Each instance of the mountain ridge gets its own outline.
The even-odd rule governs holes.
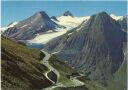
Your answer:
[[[22,21],[21,21],[13,27],[11,28],[10,28],[3,33],[3,35],[11,38],[17,40],[25,40],[34,38],[36,35],[36,34],[45,32],[49,30],[53,30],[58,27],[60,27],[59,25],[52,21],[48,15],[43,11],[39,12],[36,13],[32,16]]]

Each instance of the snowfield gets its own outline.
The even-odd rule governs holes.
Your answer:
[[[1,27],[0,29],[2,33],[3,32],[9,28],[14,27],[14,25],[15,25],[19,22],[13,22],[13,23],[5,27]]]
[[[30,40],[27,40],[28,44],[45,44],[52,39],[64,34],[68,31],[64,29],[60,29],[62,30],[50,32],[45,34],[39,35],[37,35],[34,39]]]
[[[123,19],[123,16],[117,16],[113,14],[110,14],[110,15],[113,19],[117,20],[121,19],[119,20]]]
[[[91,17],[89,16],[81,17],[77,17],[65,16],[61,16],[56,19],[60,22],[58,22],[56,21],[57,24],[65,26],[75,27],[82,23],[84,21],[89,19]]]

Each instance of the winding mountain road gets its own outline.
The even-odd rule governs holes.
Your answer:
[[[51,56],[50,54],[45,51],[41,50],[41,53],[42,51],[45,55],[45,56],[41,62],[43,64],[50,69],[46,72],[45,73],[46,78],[52,82],[54,84],[56,83],[50,79],[47,74],[52,71],[57,75],[57,82],[59,77],[60,76],[58,71],[52,67],[49,63],[49,61],[48,61]],[[51,90],[57,87],[64,87],[60,82],[58,85],[58,83],[55,85],[41,90]]]
[[[50,70],[48,71],[44,74],[49,81],[51,81],[53,84],[57,83],[55,82],[48,77],[48,73],[53,72]]]
[[[44,74],[48,80],[50,80],[52,83],[56,85],[52,86],[42,90],[52,90],[53,88],[56,88],[56,87],[67,87],[67,86],[64,86],[63,84],[58,82],[58,79],[60,76],[59,72],[49,64],[49,60],[51,56],[51,54],[47,53],[46,51],[41,50],[41,52],[43,52],[45,54],[45,56],[41,62],[42,64],[44,64],[45,66],[48,67],[49,69],[47,72],[45,72],[45,74]],[[74,86],[73,87],[81,86],[84,85],[84,83],[76,79],[76,78],[73,78],[71,80],[73,84],[69,85],[68,87]],[[52,71],[57,75],[57,82],[52,81],[48,76],[47,74]],[[56,83],[56,84],[55,84]]]
[[[52,67],[49,63],[49,61],[48,61],[51,56],[50,54],[45,51],[41,50],[45,55],[44,59],[40,62],[42,63],[51,70],[48,72],[53,71],[57,76],[58,79],[59,77],[60,76],[58,71]]]

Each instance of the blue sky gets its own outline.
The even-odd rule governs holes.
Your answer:
[[[62,15],[64,11],[68,10],[72,12],[74,16],[86,16],[94,14],[101,11],[105,11],[109,13],[112,13],[118,15],[126,15],[127,11],[127,5],[126,1],[2,1],[2,5],[1,10],[2,10],[1,19],[2,17],[1,25],[4,26],[5,26],[14,21],[20,21],[30,16],[39,11],[44,11],[50,16],[60,16]]]

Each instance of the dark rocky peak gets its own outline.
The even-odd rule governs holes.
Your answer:
[[[96,14],[96,20],[100,20],[104,23],[111,23],[115,24],[116,23],[117,25],[116,20],[113,19],[110,15],[105,12],[101,12],[101,13]]]
[[[99,31],[103,33],[106,38],[111,39],[108,41],[115,39],[118,41],[121,41],[119,39],[117,40],[116,38],[119,38],[120,36],[120,39],[124,38],[125,35],[123,33],[121,29],[121,25],[118,23],[120,22],[118,22],[112,18],[105,12],[101,12],[97,14],[92,16],[92,18],[90,20],[91,24],[90,22],[91,25],[90,26],[91,30],[93,30],[93,32],[98,32],[96,31],[100,32]],[[111,37],[113,37],[113,39],[112,39]]]
[[[43,11],[42,11],[35,13],[33,16],[39,17],[45,19],[50,19],[50,17]]]
[[[120,26],[118,22],[113,19],[105,12],[102,12],[95,14],[91,16],[87,23],[85,23],[86,25],[84,26],[89,26],[90,28],[93,27],[98,26],[103,28],[104,27],[116,26],[119,30],[120,28]],[[100,29],[99,28],[99,30],[100,30]]]
[[[73,17],[73,14],[69,11],[65,11],[63,15],[64,16],[69,16]]]
[[[56,17],[57,16],[53,16],[50,18],[56,21],[58,21]]]
[[[8,26],[9,26],[14,23],[12,22],[7,25]]]
[[[94,21],[98,22],[96,21],[101,22],[105,22],[112,19],[106,12],[102,12],[98,13],[94,15],[93,15],[91,19],[93,19],[93,21]]]
[[[105,12],[103,11],[98,13],[95,15],[102,16],[110,16]]]
[[[41,12],[37,12],[33,15],[28,18],[21,21],[17,24],[17,27],[22,27],[23,25],[27,25],[30,24],[28,25],[32,24],[36,24],[41,23],[39,24],[44,23],[46,22],[44,21],[50,21],[50,17],[43,11],[39,11]]]

